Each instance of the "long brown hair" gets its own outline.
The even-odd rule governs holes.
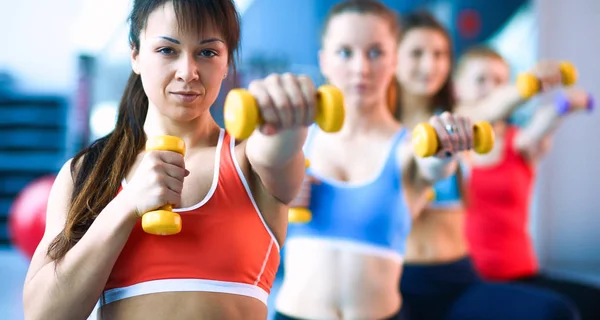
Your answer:
[[[98,215],[115,196],[122,180],[135,161],[137,156],[144,148],[146,137],[143,128],[147,113],[149,101],[143,88],[141,76],[132,72],[129,78],[119,105],[118,116],[114,130],[106,136],[99,139],[75,155],[72,160],[70,169],[74,182],[74,187],[64,229],[57,235],[48,248],[48,255],[55,260],[61,260],[72,247],[82,238]],[[227,45],[229,63],[235,75],[235,54],[238,48],[240,35],[240,19],[232,0],[135,0],[129,19],[130,23],[129,40],[132,50],[140,50],[140,33],[144,29],[150,14],[159,7],[171,1],[181,32],[195,31],[201,33],[204,26],[213,24],[221,32]]]
[[[432,14],[426,11],[416,11],[400,17],[400,25],[404,35],[413,29],[419,29],[421,28],[434,30],[440,33],[446,38],[448,46],[448,52],[451,65],[451,69],[454,60],[453,53],[452,39],[448,31]],[[444,83],[438,92],[434,96],[429,111],[432,115],[436,112],[452,111],[456,102],[454,93],[452,77],[453,70],[450,70]],[[402,121],[400,91],[400,84],[396,78],[394,86],[396,101],[392,109],[397,119]]]

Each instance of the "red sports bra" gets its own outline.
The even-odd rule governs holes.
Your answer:
[[[279,265],[279,244],[271,231],[266,224],[251,194],[249,186],[234,155],[235,141],[221,130],[215,158],[215,171],[211,189],[201,202],[189,208],[174,209],[181,215],[183,227],[181,233],[170,236],[156,236],[145,233],[142,229],[140,221],[136,224],[111,273],[105,288],[103,304],[135,296],[160,292],[189,291],[217,292],[249,296],[260,300],[266,304],[269,293]]]

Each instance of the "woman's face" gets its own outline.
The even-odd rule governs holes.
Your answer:
[[[504,61],[494,57],[472,57],[465,61],[458,72],[455,83],[457,98],[464,103],[474,103],[484,98],[499,86],[506,84],[509,80],[510,73],[508,65]]]
[[[160,113],[175,120],[184,121],[193,119],[207,111],[217,98],[222,82],[226,75],[228,64],[228,50],[222,36],[214,26],[206,25],[201,35],[196,32],[182,32],[177,21],[172,2],[167,2],[164,6],[158,7],[149,16],[145,27],[140,34],[140,49],[132,51],[132,64],[134,72],[141,76],[144,89],[150,101],[150,105],[156,107]]]
[[[397,75],[398,79],[404,90],[416,95],[432,97],[440,90],[448,78],[451,69],[450,52],[450,46],[448,40],[442,32],[431,28],[417,28],[407,31],[399,45]]]
[[[397,41],[388,21],[381,17],[373,14],[343,13],[334,17],[330,20],[323,38],[323,47],[319,54],[320,67],[323,74],[331,84],[339,88],[343,93],[346,104],[350,106],[369,107],[386,102],[387,89],[393,77],[397,62]]]

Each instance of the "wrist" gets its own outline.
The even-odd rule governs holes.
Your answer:
[[[122,190],[109,205],[114,207],[114,211],[119,212],[124,221],[123,222],[127,224],[135,224],[141,217],[143,213],[139,212],[135,203],[130,199],[134,199],[124,190]]]

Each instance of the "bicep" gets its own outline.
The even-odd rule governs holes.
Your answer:
[[[48,248],[56,237],[64,228],[66,222],[66,218],[69,206],[70,198],[73,188],[73,181],[70,169],[71,160],[68,160],[63,166],[57,176],[51,189],[47,205],[46,216],[46,222],[44,234],[32,257],[26,279],[26,283],[44,266],[53,260],[47,254]]]

